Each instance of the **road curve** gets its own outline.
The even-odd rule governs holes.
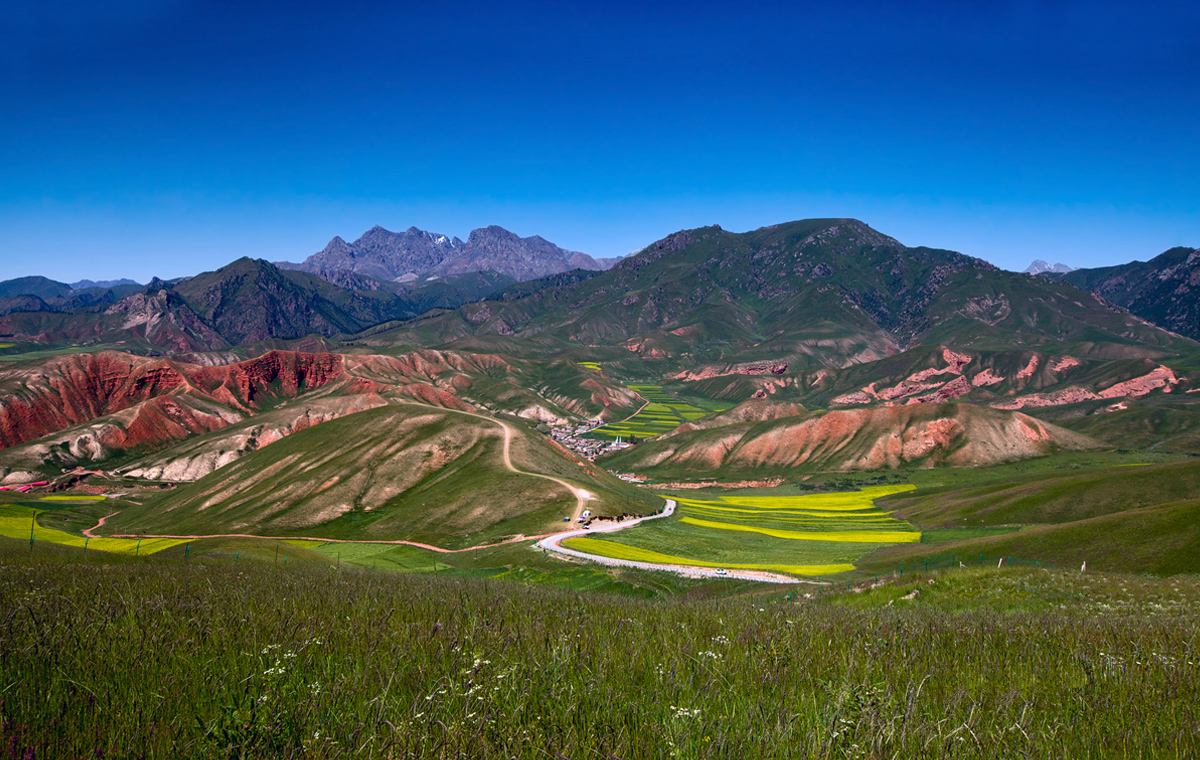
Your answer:
[[[562,546],[562,541],[575,537],[585,537],[600,533],[609,533],[628,528],[645,521],[669,517],[674,513],[676,502],[672,499],[667,499],[664,509],[656,514],[618,522],[594,521],[591,528],[567,531],[542,538],[536,543],[537,547],[554,553],[615,567],[628,567],[647,570],[670,572],[687,578],[704,579],[728,578],[775,584],[807,584],[824,585],[821,581],[804,580],[782,574],[771,572],[728,568],[723,575],[716,575],[717,568],[684,565],[664,564],[619,559],[591,554]]]

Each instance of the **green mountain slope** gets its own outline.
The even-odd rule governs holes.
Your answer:
[[[576,499],[563,485],[548,479],[510,471],[504,466],[502,429],[492,420],[449,410],[401,403],[353,414],[299,432],[245,456],[203,478],[148,502],[143,509],[122,512],[110,522],[112,532],[165,533],[244,533],[419,541],[447,547],[459,547],[499,540],[519,534],[534,535],[557,529],[576,508]],[[655,511],[659,500],[591,466],[585,468],[551,447],[545,439],[515,423],[508,423],[514,432],[511,448],[512,463],[521,471],[559,477],[589,492],[588,508],[599,514]]]
[[[1090,291],[1162,327],[1193,338],[1200,338],[1200,249],[1178,247],[1173,248],[1146,262],[1136,261],[1117,266],[1077,270],[1052,277]]]
[[[644,357],[671,357],[686,366],[712,361],[785,360],[795,367],[839,367],[882,358],[919,344],[950,344],[957,348],[999,349],[1037,346],[1052,349],[1083,344],[1114,356],[1164,354],[1195,349],[1195,345],[1154,327],[1062,282],[1004,272],[978,259],[945,250],[908,247],[854,219],[812,219],[736,234],[711,226],[675,233],[617,264],[612,270],[582,281],[545,289],[514,301],[477,303],[406,325],[428,342],[452,342],[470,335],[519,336],[535,344],[621,345]]]
[[[354,291],[339,287],[309,273],[282,270],[263,260],[241,258],[215,271],[201,274],[179,283],[174,289],[197,315],[231,344],[277,339],[292,339],[315,333],[328,336],[343,332],[354,332],[392,317],[405,308],[392,294],[376,291]]]

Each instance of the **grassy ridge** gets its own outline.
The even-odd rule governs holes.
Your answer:
[[[124,509],[111,521],[113,532],[160,534],[252,533],[264,535],[367,539],[407,539],[454,549],[522,534],[534,535],[558,528],[575,507],[575,497],[560,483],[506,470],[502,460],[503,438],[497,423],[443,409],[397,404],[343,417],[296,433],[251,453],[201,479],[148,501],[143,507]],[[519,423],[512,422],[511,458],[524,471],[557,476],[588,490],[596,498],[588,504],[597,514],[652,510],[658,499],[599,470],[579,467]]]
[[[1194,707],[1200,700],[1200,585],[1194,580],[1160,582],[1027,571],[969,571],[855,595],[785,601],[783,594],[712,601],[648,601],[475,580],[225,563],[108,560],[84,566],[64,557],[31,560],[0,545],[0,604],[8,624],[0,628],[0,756],[145,756],[602,757],[1069,757],[1194,756],[1200,745]],[[979,592],[989,592],[989,609],[972,609]]]

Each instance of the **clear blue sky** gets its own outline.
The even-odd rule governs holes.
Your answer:
[[[59,278],[176,276],[215,267],[241,255],[300,260],[337,233],[351,240],[372,224],[462,234],[492,222],[597,255],[626,254],[678,228],[715,223],[736,231],[809,216],[856,216],[905,242],[953,248],[1019,269],[1036,257],[1089,266],[1147,257],[1179,243],[1200,246],[1200,4],[1078,2],[954,3],[412,3],[198,3],[174,0],[48,1],[0,18],[0,86],[6,113],[0,121],[0,278],[37,273]]]

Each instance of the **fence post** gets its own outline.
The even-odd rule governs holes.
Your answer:
[[[138,537],[137,542],[135,546],[135,557],[140,557],[140,546],[142,539],[141,537]]]
[[[90,537],[85,537],[85,542],[83,546],[83,553],[84,559],[86,562],[87,558],[88,545],[90,541]]]
[[[185,544],[185,561],[190,561],[190,542]]]
[[[279,563],[279,547],[277,543],[275,547],[274,559],[274,563],[277,567]]]
[[[31,552],[34,545],[35,537],[36,515],[36,510],[31,516],[31,525],[30,529],[29,546]]]

